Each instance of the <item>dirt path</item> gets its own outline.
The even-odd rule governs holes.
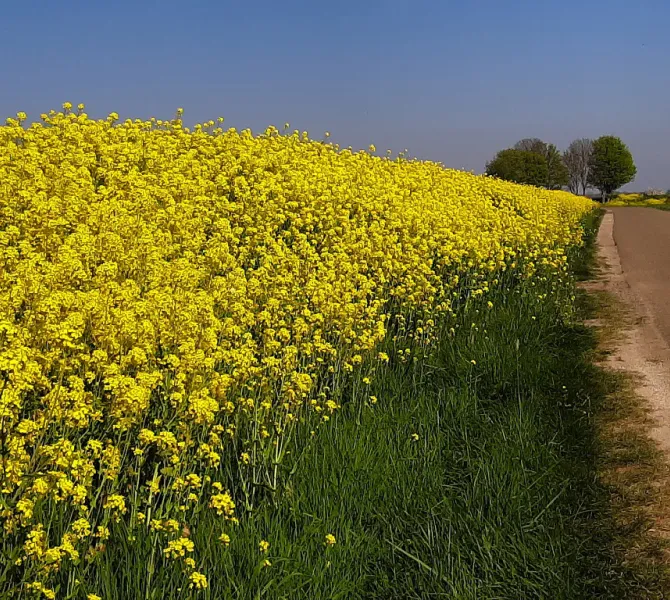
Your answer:
[[[611,368],[631,372],[639,377],[637,391],[648,402],[653,424],[650,433],[670,460],[670,213],[649,208],[613,208],[605,215],[598,235],[599,257],[604,270],[603,277],[595,286],[614,294],[628,310],[631,318],[623,339],[606,363]]]

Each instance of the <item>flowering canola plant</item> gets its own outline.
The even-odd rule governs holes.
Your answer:
[[[390,359],[379,347],[390,331],[428,343],[436,330],[467,298],[486,297],[504,278],[561,277],[566,273],[566,252],[581,241],[580,218],[593,207],[588,199],[449,170],[437,163],[373,156],[270,127],[261,135],[221,128],[221,119],[186,129],[180,119],[119,122],[117,114],[95,121],[69,104],[28,126],[23,112],[0,128],[0,524],[13,571],[10,578],[35,591],[45,590],[54,574],[95,558],[123,527],[124,535],[157,536],[159,559],[181,563],[191,589],[207,588],[188,530],[208,510],[222,523],[218,535],[227,543],[242,506],[251,509],[259,490],[277,490],[291,433],[302,424],[312,429],[339,408],[345,385],[368,386],[376,368]]]

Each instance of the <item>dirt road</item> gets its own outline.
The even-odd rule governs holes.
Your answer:
[[[670,566],[670,213],[651,208],[622,207],[607,210],[598,233],[599,276],[584,286],[600,304],[599,318],[591,320],[598,333],[600,365],[607,370],[623,372],[624,376],[614,378],[618,383],[612,387],[603,404],[604,410],[597,423],[603,451],[599,478],[610,491],[615,522],[619,524],[624,562],[662,573]],[[652,594],[640,598],[670,598],[670,593]],[[670,591],[670,580],[663,579],[662,589]]]
[[[607,362],[610,368],[626,371],[637,376],[637,392],[647,403],[653,423],[650,434],[664,451],[670,464],[670,213],[650,208],[611,208],[603,219],[598,238],[600,263],[606,269],[596,286],[613,294],[627,310],[628,315],[624,338]]]
[[[623,275],[631,290],[643,303],[646,310],[667,344],[670,345],[670,212],[662,211],[651,208],[620,207],[611,209],[614,215],[614,239],[618,249]]]

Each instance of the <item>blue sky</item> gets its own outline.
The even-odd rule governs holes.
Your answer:
[[[524,137],[539,137],[565,148],[573,138],[613,134],[621,136],[634,153],[639,175],[629,189],[670,188],[670,2],[666,0],[495,0],[369,0],[326,2],[314,0],[191,1],[41,2],[0,2],[0,116],[10,116],[23,109],[32,118],[67,101],[86,103],[89,114],[98,117],[115,110],[123,117],[169,117],[182,105],[187,123],[223,116],[230,127],[259,129],[286,122],[317,137],[330,130],[334,141],[358,148],[374,143],[378,149],[409,150],[411,155],[444,162],[448,166],[481,172],[494,153]]]

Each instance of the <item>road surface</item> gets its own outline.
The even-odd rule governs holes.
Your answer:
[[[603,219],[598,235],[598,254],[601,270],[598,278],[586,284],[586,290],[606,292],[604,308],[592,326],[606,327],[599,339],[603,357],[600,363],[605,368],[626,373],[630,388],[620,388],[608,402],[611,413],[601,421],[605,437],[610,436],[611,466],[603,466],[602,480],[610,483],[614,502],[619,503],[623,522],[645,523],[644,537],[634,542],[630,548],[649,542],[652,549],[661,540],[663,549],[670,540],[670,219],[670,213],[652,208],[622,207],[609,209]],[[643,453],[638,461],[631,452],[634,444],[639,444],[642,436],[650,436],[665,460],[649,463]],[[664,548],[662,561],[670,565],[670,555]],[[635,391],[635,397],[630,396],[629,389]]]
[[[634,295],[644,304],[645,311],[656,327],[667,345],[670,346],[670,211],[663,211],[652,208],[636,207],[613,207],[614,221],[613,234],[620,258],[622,274]]]
[[[603,218],[598,235],[598,258],[602,270],[598,279],[584,284],[587,290],[606,292],[616,300],[602,315],[611,337],[605,344],[606,357],[601,364],[607,368],[627,373],[648,419],[643,425],[665,456],[668,474],[670,474],[670,213],[651,208],[622,207],[609,209]],[[663,522],[664,536],[670,540],[670,501],[664,501]],[[640,427],[635,417],[632,422],[634,427]]]
[[[616,318],[609,326],[621,334],[613,352],[609,353],[604,366],[632,374],[637,395],[643,399],[651,417],[649,433],[665,454],[670,468],[670,225],[670,213],[651,208],[622,207],[610,209],[604,217],[598,233],[598,257],[603,270],[598,280],[586,284],[586,289],[607,292],[617,299],[616,304],[619,308],[612,313],[605,313],[606,320]]]

